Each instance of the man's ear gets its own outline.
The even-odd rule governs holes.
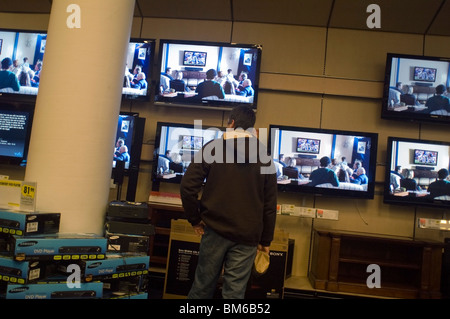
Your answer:
[[[234,128],[235,127],[235,123],[234,118],[233,121],[232,119],[230,123],[229,121],[227,127],[230,128]]]

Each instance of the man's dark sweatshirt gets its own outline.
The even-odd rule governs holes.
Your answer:
[[[188,220],[194,227],[202,221],[213,230],[225,238],[240,244],[255,246],[260,245],[269,246],[273,238],[276,216],[277,194],[277,186],[275,168],[265,148],[259,144],[257,138],[243,131],[226,132],[223,137],[209,142],[198,152],[182,178],[180,191],[182,203]],[[200,201],[198,197],[206,178]],[[261,146],[262,151],[258,152]]]

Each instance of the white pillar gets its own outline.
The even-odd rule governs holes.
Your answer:
[[[61,212],[61,223],[60,232],[78,232],[102,234],[105,214],[108,202],[115,133],[120,108],[127,47],[130,36],[135,0],[53,0],[50,18],[42,71],[32,130],[25,181],[37,181],[36,210],[43,211]]]

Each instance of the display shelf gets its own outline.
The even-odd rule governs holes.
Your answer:
[[[315,229],[314,234],[311,264],[309,279],[314,288],[328,291],[357,293],[398,298],[440,298],[440,284],[443,243],[400,237],[328,230],[321,230]],[[370,264],[378,265],[380,270],[380,278],[381,288],[370,288],[367,283],[369,276],[373,273],[367,269]]]

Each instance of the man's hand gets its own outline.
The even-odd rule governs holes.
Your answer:
[[[202,220],[200,223],[194,226],[193,225],[194,230],[197,235],[202,236],[204,233],[204,228],[206,225]]]
[[[263,252],[267,254],[269,254],[269,246],[263,246],[260,244],[258,244],[257,249],[258,250]]]

